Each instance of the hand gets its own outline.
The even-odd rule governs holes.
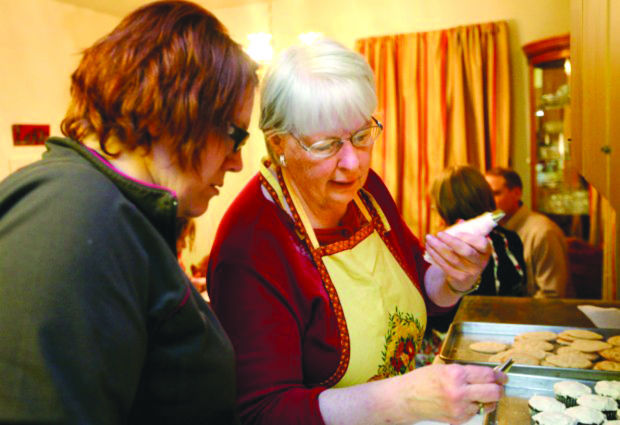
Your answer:
[[[466,233],[460,233],[454,236],[444,232],[439,232],[436,236],[426,235],[426,251],[436,265],[442,269],[449,284],[456,289],[462,291],[466,291],[472,287],[481,274],[489,259],[492,251],[492,246],[486,236]]]
[[[479,411],[480,403],[484,405],[485,412],[493,411],[503,394],[503,386],[507,381],[507,375],[487,367],[452,364],[448,365],[436,364],[420,368],[397,378],[402,386],[399,390],[404,396],[405,406],[416,420],[431,420],[456,424],[464,423]]]

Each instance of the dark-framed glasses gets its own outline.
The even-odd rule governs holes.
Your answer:
[[[360,148],[369,147],[375,142],[382,132],[383,126],[375,117],[371,117],[374,124],[361,129],[354,133],[348,138],[328,138],[319,140],[309,145],[304,144],[299,138],[292,134],[291,135],[305,151],[318,158],[326,158],[334,155],[340,150],[343,145],[345,140],[349,140],[354,147]]]
[[[227,134],[234,144],[233,147],[233,152],[236,153],[240,151],[243,146],[246,142],[249,136],[249,132],[243,128],[239,127],[233,123],[228,124]]]

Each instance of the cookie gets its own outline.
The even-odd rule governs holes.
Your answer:
[[[533,350],[552,351],[554,347],[553,344],[543,340],[536,340],[520,339],[514,341],[513,348],[519,348],[521,351],[526,350],[524,351]]]
[[[576,339],[571,343],[570,347],[571,347],[579,351],[586,352],[595,352],[608,349],[612,347],[612,345],[602,341]]]
[[[574,406],[577,404],[576,401],[578,397],[584,394],[591,394],[592,392],[591,388],[586,385],[576,381],[570,380],[560,381],[553,384],[553,391],[556,398],[563,403],[568,407]]]
[[[515,364],[535,365],[539,365],[539,359],[528,353],[518,351],[511,349],[496,354],[490,357],[488,361],[495,363],[502,363],[511,358]]]
[[[580,351],[577,350],[569,346],[561,346],[563,347],[559,347],[556,351],[557,354],[567,354],[580,355],[587,359],[591,361],[597,359],[598,355],[595,353],[588,353]]]
[[[476,342],[469,345],[469,347],[471,350],[483,353],[492,354],[500,352],[506,350],[507,345],[499,342],[493,341],[479,341],[481,342]]]
[[[514,347],[508,350],[508,352],[515,353],[520,353],[536,358],[537,360],[541,360],[545,358],[549,353],[543,350],[533,348],[525,347],[517,346],[519,347]]]
[[[593,367],[594,370],[613,371],[620,372],[620,362],[616,362],[608,360],[606,360],[595,363]]]
[[[583,329],[569,329],[562,332],[560,335],[565,338],[568,337],[573,339],[596,340],[602,340],[603,336],[595,332]]]
[[[613,345],[614,346],[620,346],[620,335],[616,335],[607,339],[607,341],[608,343]]]
[[[562,354],[553,354],[546,357],[545,360],[555,366],[565,368],[575,368],[584,369],[592,367],[592,362],[580,355]]]
[[[600,355],[607,360],[615,361],[616,362],[620,362],[620,347],[614,347],[606,349],[599,351]]]
[[[574,341],[571,339],[567,339],[558,337],[555,342],[562,345],[569,345]]]
[[[601,412],[597,410],[587,407],[583,406],[575,406],[567,409],[562,413],[572,417],[577,420],[579,424],[590,425],[598,425],[602,424],[605,420],[605,415]]]
[[[552,341],[556,339],[557,335],[556,333],[549,331],[534,331],[530,332],[527,332],[519,334],[515,336],[515,341],[523,339],[532,340]]]

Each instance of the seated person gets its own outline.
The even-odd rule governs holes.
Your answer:
[[[460,220],[467,220],[496,209],[493,193],[484,176],[476,169],[470,166],[454,166],[444,170],[433,182],[431,196],[438,213],[446,226],[454,225]],[[526,283],[525,264],[522,242],[517,234],[498,225],[488,235],[493,247],[493,252],[489,262],[481,274],[479,287],[470,294],[479,295],[522,296],[526,295]],[[447,314],[429,318],[426,340],[433,339],[431,352],[437,352],[439,347],[435,338],[429,335],[433,329],[443,332],[447,330],[454,317],[455,309]]]
[[[454,166],[445,170],[433,183],[431,196],[438,212],[446,226],[451,226],[461,220],[467,220],[496,209],[493,193],[484,176],[476,169],[470,166]],[[489,235],[493,248],[492,257],[481,275],[480,287],[471,294],[480,295],[524,296],[526,292],[526,267],[523,251],[523,245],[517,233],[506,229],[498,225]]]
[[[496,209],[491,188],[481,173],[473,167],[466,165],[447,168],[434,180],[430,195],[441,218],[446,226],[451,226],[461,220],[467,220]],[[515,297],[525,295],[526,287],[525,261],[523,257],[523,244],[516,233],[498,226],[488,234],[494,248],[491,259],[482,272],[478,288],[470,293],[474,295],[499,295]],[[421,352],[416,359],[418,365],[430,364],[439,352],[444,335],[454,318],[456,308],[446,314],[429,317]]]
[[[489,259],[492,248],[485,237],[471,234],[428,236],[427,250],[434,262],[446,265],[442,268],[425,262],[419,241],[406,226],[382,180],[369,168],[373,145],[382,132],[382,124],[372,116],[377,104],[373,73],[362,56],[334,42],[323,40],[307,46],[288,49],[265,75],[262,88],[260,126],[264,133],[270,158],[262,162],[260,171],[237,197],[221,221],[210,256],[207,282],[212,304],[236,349],[239,414],[244,424],[313,424],[412,423],[428,419],[461,424],[481,408],[492,409],[501,395],[505,375],[484,366],[435,365],[415,370],[414,356],[422,341],[427,315],[447,311],[474,285]]]
[[[523,242],[525,259],[527,266],[527,295],[539,298],[546,298],[565,297],[569,280],[568,249],[566,238],[561,228],[546,215],[530,210],[522,201],[522,182],[520,176],[513,170],[500,167],[496,167],[486,172],[485,177],[492,189],[496,205],[507,214],[500,223],[506,228],[517,233]]]

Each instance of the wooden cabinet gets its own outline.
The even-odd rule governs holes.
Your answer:
[[[572,71],[571,79],[572,107],[572,140],[575,162],[582,175],[609,201],[614,210],[618,211],[620,207],[620,192],[618,188],[620,181],[620,0],[571,0],[571,49]]]
[[[568,236],[587,238],[589,205],[588,186],[585,180],[580,176],[573,160],[573,147],[571,141],[571,101],[569,88],[571,71],[569,34],[534,41],[522,47],[529,63],[530,93],[531,141],[530,146],[532,194],[531,204],[533,209],[546,214],[560,225]]]

